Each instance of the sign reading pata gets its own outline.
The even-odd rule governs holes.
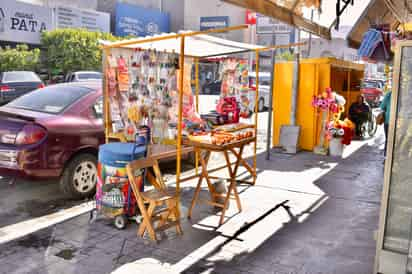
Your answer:
[[[41,6],[23,3],[12,0],[2,0],[0,3],[0,40],[16,42],[22,42],[32,44],[40,44],[41,31],[43,31],[52,29],[52,10]]]
[[[52,29],[52,13],[51,9],[35,5],[26,4],[12,0],[0,0],[0,40],[16,42],[22,42],[32,44],[40,44],[41,31],[43,31]]]

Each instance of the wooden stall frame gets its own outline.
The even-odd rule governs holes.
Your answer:
[[[121,136],[109,133],[110,123],[110,119],[108,95],[108,85],[106,77],[106,72],[108,64],[107,58],[110,54],[110,49],[145,43],[171,39],[180,39],[179,67],[180,65],[179,74],[180,81],[178,89],[179,94],[178,105],[178,118],[176,164],[176,190],[179,196],[180,194],[180,181],[186,181],[186,179],[180,179],[181,173],[182,137],[182,115],[183,95],[184,65],[185,57],[190,57],[195,59],[196,67],[196,109],[198,112],[198,97],[199,93],[198,78],[198,65],[199,57],[187,56],[185,54],[185,37],[214,33],[219,33],[245,29],[249,27],[248,25],[240,25],[230,27],[217,29],[213,29],[205,31],[200,31],[186,32],[161,36],[155,36],[145,39],[135,39],[116,42],[106,45],[102,45],[103,53],[103,72],[104,76],[103,87],[104,89],[105,123],[106,143],[112,138],[122,140]],[[256,184],[256,169],[257,161],[256,157],[257,145],[257,125],[258,121],[257,102],[259,94],[259,90],[258,86],[259,82],[258,78],[259,68],[259,52],[292,47],[302,46],[306,44],[306,42],[302,42],[300,43],[293,43],[285,45],[277,45],[255,49],[250,49],[243,51],[246,52],[255,51],[256,57],[256,81],[255,104],[255,121],[254,130],[256,138],[254,145],[253,167],[255,175],[251,184]],[[238,51],[231,53],[227,53],[224,55],[229,55],[235,53],[243,53]],[[201,58],[207,58],[215,55],[211,55],[209,56],[204,56]],[[197,168],[195,177],[199,176]],[[195,158],[197,163],[199,155]]]

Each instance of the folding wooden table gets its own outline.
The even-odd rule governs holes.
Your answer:
[[[201,166],[202,168],[196,188],[194,196],[192,200],[188,215],[188,218],[191,218],[193,210],[198,199],[203,179],[206,181],[211,198],[211,200],[205,201],[208,204],[222,208],[222,210],[219,225],[223,224],[224,220],[225,212],[229,204],[229,199],[235,199],[240,213],[242,209],[241,203],[237,189],[237,183],[236,176],[239,165],[243,165],[255,179],[256,175],[256,172],[242,157],[245,146],[253,142],[256,142],[256,137],[250,137],[241,140],[221,145],[217,145],[196,141],[190,140],[184,143],[193,147],[196,152],[201,156],[204,151],[204,157],[200,157]],[[224,179],[229,181],[229,186],[226,193],[218,193],[215,189],[210,179],[217,179],[218,177],[209,176],[207,167],[209,162],[210,156],[212,152],[222,152],[226,161],[226,166],[229,173],[229,178]],[[231,153],[237,158],[233,168],[228,154]],[[216,198],[220,197],[224,199],[224,203],[219,203]]]

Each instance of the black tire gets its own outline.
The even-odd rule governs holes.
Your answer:
[[[264,99],[262,98],[261,97],[258,101],[258,112],[263,112],[265,109],[264,103]]]
[[[67,196],[74,199],[79,199],[92,197],[96,193],[97,173],[97,159],[95,155],[84,153],[86,154],[80,154],[71,159],[69,163],[66,166],[61,177],[60,182],[60,187],[63,193]],[[94,182],[91,183],[87,181],[88,186],[87,188],[79,186],[79,181],[75,176],[81,171],[82,165],[86,165],[90,167],[95,169],[95,174],[89,174],[83,176],[86,183],[86,178]],[[78,188],[81,188],[85,191],[79,191]]]
[[[370,121],[369,121],[367,130],[369,137],[373,137],[376,134],[377,128],[376,118],[374,114],[372,114],[371,117]]]
[[[125,229],[128,223],[128,218],[124,215],[119,215],[115,217],[113,221],[114,226],[119,230],[121,230]]]

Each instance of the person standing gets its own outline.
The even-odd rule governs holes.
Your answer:
[[[384,113],[384,123],[385,141],[384,155],[386,158],[386,153],[388,136],[388,132],[390,117],[391,99],[391,91],[390,91],[386,93],[382,102],[380,106],[380,108]]]

